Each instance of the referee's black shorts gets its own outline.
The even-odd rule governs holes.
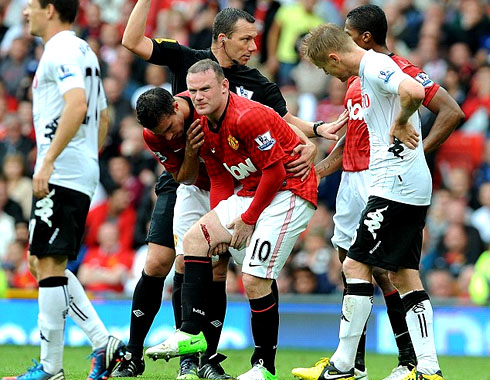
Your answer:
[[[152,243],[167,247],[174,249],[173,224],[174,209],[176,200],[176,191],[179,184],[175,181],[170,173],[164,172],[158,179],[157,183],[155,186],[155,192],[157,195],[157,199],[152,213],[149,230],[146,239],[146,243]]]

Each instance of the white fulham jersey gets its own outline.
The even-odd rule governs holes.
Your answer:
[[[359,73],[361,80],[363,114],[369,130],[371,155],[369,167],[371,171],[372,180],[370,194],[398,202],[415,205],[430,205],[432,186],[431,176],[425,160],[421,136],[417,148],[412,150],[399,141],[394,144],[390,144],[389,132],[401,108],[398,92],[399,85],[404,80],[409,78],[389,56],[369,50],[363,57],[360,64]],[[416,111],[408,120],[421,135],[420,118]]]
[[[76,88],[83,88],[86,93],[88,107],[86,117],[76,134],[57,158],[54,164],[54,170],[50,178],[49,183],[79,191],[92,197],[99,180],[98,149],[98,130],[101,110],[107,108],[107,103],[101,81],[98,59],[86,42],[75,36],[74,32],[68,31],[62,31],[53,36],[46,44],[33,81],[33,116],[36,135],[37,153],[35,172],[39,169],[54,136],[65,104],[63,96],[67,91]]]

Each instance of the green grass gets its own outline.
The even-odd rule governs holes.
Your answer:
[[[490,359],[482,357],[446,357],[440,357],[440,363],[445,375],[445,380],[490,380]],[[31,358],[39,358],[39,347],[29,346],[0,346],[0,376],[10,376],[22,373],[31,364]],[[292,368],[313,365],[324,353],[317,351],[279,349],[277,357],[277,366],[279,373],[279,379],[294,379],[290,372]],[[79,348],[66,348],[64,357],[66,378],[72,380],[86,379],[89,367],[89,360],[85,358],[90,352],[90,348],[86,347]],[[141,379],[158,380],[175,379],[178,369],[178,359],[173,359],[167,363],[162,360],[155,362],[146,360],[147,368]],[[379,380],[388,375],[396,362],[396,356],[385,355],[367,354],[367,364],[371,380]],[[251,350],[241,350],[239,351],[224,351],[228,358],[223,364],[224,368],[231,374],[236,376],[248,370]]]

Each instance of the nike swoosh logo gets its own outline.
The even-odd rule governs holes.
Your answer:
[[[249,267],[258,267],[262,265],[260,264],[255,264],[249,263]]]
[[[200,342],[200,340],[191,340],[190,343],[190,345],[192,345],[196,344]]]
[[[346,374],[342,374],[332,375],[325,373],[323,377],[327,380],[331,380],[336,379],[345,378]]]

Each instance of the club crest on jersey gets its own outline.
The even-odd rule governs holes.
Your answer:
[[[67,78],[70,77],[74,76],[75,74],[70,68],[68,65],[62,65],[57,68],[58,75],[60,80],[62,81]]]
[[[263,134],[256,137],[255,140],[258,146],[258,149],[262,151],[270,150],[275,143],[276,141],[275,139],[271,137],[270,132],[271,131],[268,131]]]
[[[239,146],[239,142],[231,135],[229,135],[228,138],[228,143],[232,149],[237,150],[238,150]]]
[[[425,87],[429,87],[433,85],[434,83],[429,77],[426,73],[422,72],[418,74],[416,74],[418,75],[414,78]]]
[[[236,94],[240,96],[248,99],[251,100],[254,92],[246,89],[242,86],[237,86],[236,89]]]
[[[387,69],[380,70],[378,77],[379,78],[383,80],[386,84],[389,81],[391,76],[396,72],[389,68],[385,68]]]

